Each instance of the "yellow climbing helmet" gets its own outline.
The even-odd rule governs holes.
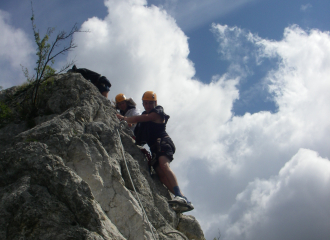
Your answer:
[[[142,100],[151,101],[157,101],[157,97],[156,93],[155,93],[152,91],[147,91],[143,94],[142,99]]]
[[[115,98],[117,104],[118,103],[126,100],[126,96],[122,93],[118,94]]]

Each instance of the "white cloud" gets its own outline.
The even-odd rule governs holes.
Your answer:
[[[211,151],[212,157],[200,161],[208,160],[208,165],[213,175],[208,176],[212,181],[205,181],[211,190],[219,189],[219,195],[212,194],[214,204],[210,203],[210,209],[203,209],[208,213],[198,213],[203,222],[209,222],[205,225],[215,237],[219,224],[222,232],[229,231],[224,239],[275,239],[279,232],[285,234],[279,239],[311,239],[307,238],[290,238],[291,232],[282,224],[274,224],[270,229],[266,224],[262,233],[258,227],[259,235],[246,235],[251,223],[255,229],[257,222],[264,222],[264,215],[259,215],[249,208],[249,204],[240,206],[247,211],[245,218],[253,217],[253,223],[240,219],[238,223],[232,226],[226,226],[233,230],[226,229],[223,218],[228,213],[218,205],[228,206],[234,203],[234,196],[245,188],[247,182],[251,182],[256,178],[269,178],[274,175],[285,165],[285,170],[294,166],[286,163],[294,154],[301,155],[300,148],[308,148],[329,159],[330,153],[328,146],[330,131],[329,117],[330,111],[328,107],[330,86],[329,70],[330,58],[330,33],[316,30],[306,32],[296,26],[292,26],[285,29],[283,41],[276,41],[266,40],[245,31],[225,26],[214,26],[222,37],[220,48],[232,59],[231,54],[241,48],[231,50],[231,46],[240,46],[240,42],[244,41],[241,35],[245,36],[246,40],[254,45],[250,50],[256,52],[256,59],[268,58],[278,61],[278,67],[269,73],[265,81],[269,86],[269,91],[274,94],[274,98],[279,108],[277,113],[263,112],[252,114],[247,114],[242,117],[234,117],[224,125],[218,133],[219,139],[216,149],[221,151]],[[299,206],[292,210],[296,220],[300,220],[298,210],[308,202],[306,198],[302,198],[295,196],[293,201]],[[327,206],[321,200],[316,211],[320,211]],[[238,225],[243,235],[236,234],[234,230]],[[209,191],[201,189],[201,196],[207,196]],[[309,159],[310,154],[306,157],[316,165],[320,162]],[[322,227],[321,233],[325,234],[328,228]],[[315,198],[324,197],[317,191]],[[230,218],[235,218],[235,212],[230,212]],[[233,33],[239,33],[239,38],[233,37]],[[315,230],[314,226],[310,226],[311,233]],[[298,174],[297,178],[301,177],[303,182],[303,176]],[[315,168],[323,168],[321,164]],[[306,220],[302,225],[310,222]],[[216,207],[219,211],[213,211]],[[326,221],[329,222],[329,214]],[[198,201],[203,202],[198,197]],[[263,234],[268,234],[266,238]],[[222,187],[226,184],[227,188]],[[245,191],[249,191],[249,187]]]
[[[329,220],[330,206],[328,203],[330,196],[329,183],[330,185],[330,160],[319,157],[316,152],[305,149],[300,149],[296,155],[282,168],[277,176],[267,180],[256,180],[248,185],[245,191],[241,193],[237,196],[237,202],[234,204],[229,213],[229,225],[224,234],[225,239],[249,239],[253,240],[274,239],[327,239],[330,235],[330,224]]]
[[[274,98],[279,107],[279,111],[275,114],[271,114],[267,112],[262,112],[251,115],[248,114],[242,117],[234,117],[232,121],[228,123],[222,135],[225,139],[239,139],[235,134],[243,134],[250,138],[242,141],[236,140],[243,143],[236,145],[245,149],[249,149],[243,144],[250,143],[249,145],[262,144],[278,144],[278,147],[287,145],[291,147],[294,145],[298,146],[301,144],[312,147],[327,154],[330,152],[323,152],[321,141],[328,139],[326,130],[329,126],[327,119],[330,113],[327,107],[330,97],[327,93],[330,89],[329,75],[330,71],[327,66],[330,64],[330,38],[329,33],[325,33],[315,30],[310,31],[310,34],[305,32],[297,26],[293,26],[286,29],[284,35],[284,39],[278,42],[261,39],[255,36],[253,42],[258,48],[259,58],[271,57],[279,57],[280,60],[278,68],[268,74],[266,81],[269,81],[269,91],[274,94]],[[234,140],[232,140],[230,146],[233,147]],[[317,140],[317,144],[312,142]],[[229,42],[228,45],[234,45]],[[252,149],[253,152],[258,149]],[[239,149],[235,149],[235,153]]]
[[[22,73],[21,67],[20,65],[30,68],[31,64],[31,59],[33,51],[32,44],[25,33],[25,32],[20,29],[16,29],[9,24],[10,16],[7,12],[0,10],[0,29],[2,36],[0,39],[0,68],[2,75],[0,83],[4,88],[19,84],[25,80]]]
[[[309,2],[308,4],[302,5],[301,4],[300,10],[304,12],[310,9],[311,7],[312,9],[312,6]]]
[[[175,24],[174,20],[164,12],[155,7],[151,8],[146,8],[142,2],[116,1],[106,1],[106,5],[109,9],[110,14],[103,20],[95,18],[90,19],[82,25],[82,29],[89,29],[91,33],[76,35],[75,41],[79,47],[73,54],[77,56],[77,64],[81,66],[90,66],[107,75],[111,81],[116,82],[113,86],[114,91],[133,92],[139,92],[135,95],[140,99],[142,94],[145,90],[143,85],[147,82],[151,90],[164,84],[169,84],[168,79],[172,79],[173,74],[181,79],[187,77],[184,75],[194,76],[194,70],[191,63],[186,58],[189,52],[187,44],[187,39],[182,32]],[[178,65],[177,69],[171,68]]]

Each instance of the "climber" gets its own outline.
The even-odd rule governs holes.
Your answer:
[[[128,98],[128,100],[125,95],[121,93],[115,97],[116,110],[117,109],[119,110],[121,115],[126,116],[124,117],[136,116],[141,114],[139,109],[136,108],[136,104],[132,98]],[[132,131],[133,133],[136,125],[137,124],[132,123],[128,123],[128,125]]]
[[[170,168],[170,163],[173,159],[173,155],[175,151],[175,146],[166,131],[166,125],[170,116],[165,113],[162,106],[157,105],[157,95],[152,91],[147,91],[142,95],[143,106],[145,111],[139,116],[126,117],[117,113],[118,118],[127,122],[128,123],[137,123],[134,133],[136,137],[136,145],[143,145],[147,143],[149,147],[153,157],[152,165],[159,177],[161,181],[168,189],[171,192],[175,195],[174,199],[168,201],[175,211],[183,212],[190,211],[194,209],[193,205],[188,200],[182,193],[179,188],[177,179],[174,173]]]
[[[87,80],[91,81],[99,90],[101,94],[107,98],[110,90],[111,84],[109,80],[104,76],[102,76],[99,74],[95,72],[85,68],[77,68],[76,65],[73,65],[72,69],[71,69],[66,72],[70,73],[69,72],[79,73]]]

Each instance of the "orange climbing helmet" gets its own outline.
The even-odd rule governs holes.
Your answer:
[[[155,93],[152,91],[147,91],[143,94],[142,99],[142,100],[151,101],[157,101],[157,97],[156,93]]]
[[[118,94],[115,98],[116,104],[118,103],[126,100],[126,96],[122,93]]]

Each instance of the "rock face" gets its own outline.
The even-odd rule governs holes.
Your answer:
[[[99,93],[96,87],[86,80],[79,74],[72,73],[60,75],[48,80],[41,85],[39,97],[40,101],[38,113],[29,119],[22,120],[22,94],[17,86],[0,92],[1,109],[0,142],[0,239],[138,239],[190,239],[201,240],[205,239],[199,224],[193,216],[177,214],[169,207],[167,201],[171,196],[156,175],[150,176],[146,159],[129,135],[127,129],[120,130],[114,105]],[[123,145],[124,158],[122,154]]]

